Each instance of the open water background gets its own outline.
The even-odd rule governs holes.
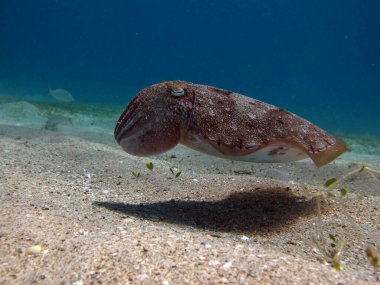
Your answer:
[[[350,0],[291,1],[273,0],[228,1],[180,0],[74,1],[48,0],[22,1],[0,0],[0,94],[37,100],[52,100],[48,94],[48,88],[63,88],[69,90],[79,102],[116,104],[125,105],[141,89],[158,81],[178,79],[225,88],[285,108],[306,118],[331,132],[380,136],[380,2],[375,0],[360,1]]]

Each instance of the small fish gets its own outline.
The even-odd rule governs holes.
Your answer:
[[[200,85],[182,81],[166,81],[151,86],[140,91],[129,104],[121,115],[116,125],[114,134],[116,140],[127,153],[139,156],[147,156],[161,153],[167,151],[180,143],[195,150],[208,154],[229,159],[253,162],[286,162],[300,160],[309,157],[319,167],[331,162],[337,157],[348,150],[343,141],[332,136],[307,120],[285,110],[263,102],[229,91],[205,85]]]
[[[49,94],[57,100],[59,101],[68,103],[69,102],[73,102],[74,100],[74,98],[72,94],[66,90],[64,89],[49,89]]]

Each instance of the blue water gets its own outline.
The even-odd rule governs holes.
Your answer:
[[[74,1],[48,0],[22,1],[0,0],[0,93],[40,98],[48,95],[48,88],[64,88],[70,91],[78,101],[111,103],[124,105],[141,89],[158,81],[178,79],[220,87],[244,94],[290,110],[333,132],[380,135],[380,1],[338,0],[303,1],[264,0],[228,1],[182,0]]]

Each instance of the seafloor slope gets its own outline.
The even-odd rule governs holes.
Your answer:
[[[309,161],[285,164],[260,164],[236,163],[207,156],[179,147],[158,157],[146,158],[133,157],[123,152],[112,139],[112,128],[119,112],[91,107],[65,107],[37,104],[37,110],[31,107],[28,114],[20,117],[11,115],[18,110],[2,112],[0,131],[0,284],[90,284],[266,284],[358,284],[375,283],[373,269],[365,257],[364,248],[368,242],[380,246],[380,183],[366,172],[353,176],[343,184],[350,191],[342,209],[337,199],[329,198],[322,208],[323,231],[327,240],[330,233],[338,240],[346,240],[346,245],[341,255],[342,271],[338,272],[325,262],[322,254],[315,249],[312,239],[317,230],[315,200],[305,199],[309,194],[320,191],[325,180],[334,176],[339,176],[365,164],[376,169],[380,168],[380,149],[376,141],[369,138],[347,138],[354,151],[319,170]],[[59,116],[67,119],[57,120],[53,129],[46,129],[46,120]],[[28,247],[41,244],[42,251],[28,254]],[[153,161],[153,171],[149,171],[144,165]],[[177,179],[170,170],[174,166],[174,173],[181,172]],[[131,172],[139,172],[141,177],[135,178]]]

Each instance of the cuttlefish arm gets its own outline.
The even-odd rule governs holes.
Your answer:
[[[266,103],[232,92],[208,86],[194,84],[182,81],[168,81],[153,85],[141,91],[126,108],[120,117],[115,128],[115,138],[125,151],[134,155],[147,156],[167,151],[179,143],[201,152],[229,159],[257,162],[285,162],[294,161],[310,157],[317,166],[323,166],[348,150],[343,141],[332,136],[308,121],[287,111]]]

